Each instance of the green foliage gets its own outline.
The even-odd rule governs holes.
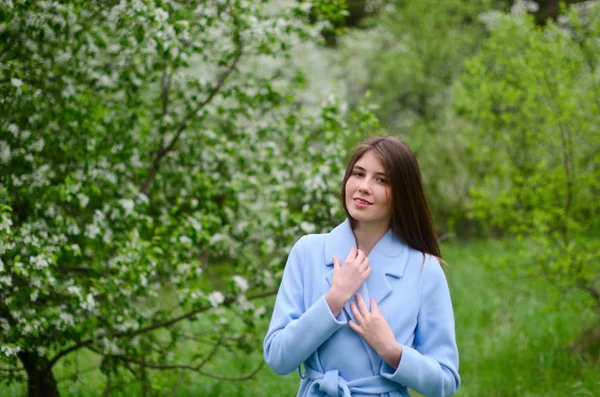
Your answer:
[[[350,94],[359,97],[361,93],[367,90],[373,93],[373,100],[380,106],[376,113],[389,133],[396,135],[407,142],[416,153],[420,163],[433,215],[441,235],[472,232],[467,225],[475,223],[465,217],[468,201],[468,188],[471,175],[471,166],[466,155],[466,142],[461,138],[464,121],[456,116],[452,109],[452,86],[462,71],[464,61],[473,55],[487,35],[486,28],[479,15],[498,7],[506,7],[506,1],[480,0],[467,2],[459,0],[443,1],[424,0],[416,2],[394,1],[381,6],[378,17],[371,19],[372,28],[366,31],[353,33],[342,50],[345,55],[344,62],[351,63],[347,70],[351,80],[349,87]],[[356,59],[364,59],[361,66]]]
[[[438,1],[427,0],[418,2],[392,2],[381,16],[381,41],[375,44],[379,49],[370,60],[369,68],[373,77],[366,83],[372,91],[377,93],[377,100],[381,107],[378,114],[391,131],[412,138],[417,146],[421,147],[426,139],[421,133],[426,132],[436,132],[439,126],[430,126],[440,115],[440,106],[447,100],[448,88],[462,68],[463,60],[472,55],[485,34],[485,27],[478,19],[479,14],[492,8],[493,0],[463,1]]]
[[[342,103],[332,99],[318,107],[306,107],[294,99],[307,72],[288,62],[290,52],[303,42],[319,40],[320,28],[310,25],[310,12],[315,7],[327,18],[342,11],[338,2],[295,3],[284,7],[234,0],[221,2],[154,1],[112,2],[2,2],[0,10],[0,112],[5,116],[0,124],[0,221],[0,353],[11,370],[5,380],[11,382],[19,372],[17,360],[26,353],[36,356],[43,373],[72,352],[85,348],[102,356],[102,370],[109,375],[128,367],[137,378],[147,380],[145,366],[177,368],[172,353],[185,336],[180,325],[183,320],[211,319],[200,340],[215,343],[218,351],[229,349],[255,350],[261,344],[254,323],[265,315],[265,306],[256,306],[251,300],[265,290],[272,292],[289,247],[301,233],[323,230],[342,215],[337,200],[345,152],[344,143],[375,122],[365,106],[348,115]],[[220,341],[228,311],[243,319],[234,344]],[[199,344],[188,365],[201,367],[215,355]],[[222,263],[230,265],[233,271],[216,278]]]
[[[580,15],[574,10],[562,27],[551,24],[544,28],[537,27],[531,17],[500,16],[478,55],[467,63],[467,69],[457,88],[457,109],[473,122],[473,126],[464,130],[470,155],[476,165],[480,180],[472,186],[472,213],[476,218],[528,240],[508,261],[514,263],[515,255],[529,258],[528,266],[511,266],[517,273],[539,275],[564,291],[579,288],[591,294],[600,310],[600,281],[599,277],[600,240],[590,237],[598,232],[600,203],[597,199],[600,189],[600,83],[598,79],[600,56],[600,6],[596,6]]]

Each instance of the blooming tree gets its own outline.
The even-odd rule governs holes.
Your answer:
[[[201,351],[184,364],[172,353],[183,338],[182,324],[206,315],[213,319],[209,337],[227,333],[225,314],[232,311],[246,326],[236,342],[252,349],[261,336],[252,334],[254,321],[266,313],[254,300],[273,293],[287,249],[300,233],[322,230],[340,215],[337,201],[345,143],[375,123],[368,110],[361,109],[349,115],[335,99],[326,100],[320,108],[304,106],[293,97],[304,84],[303,71],[285,60],[301,42],[319,40],[321,30],[341,11],[337,2],[322,0],[271,4],[265,1],[47,1],[4,0],[0,4],[0,169],[0,353],[3,379],[10,383],[26,375],[30,396],[57,396],[59,392],[52,370],[57,362],[84,348],[100,355],[105,374],[125,367],[141,378],[147,369],[186,369],[209,375],[204,367],[226,343],[220,336],[210,352]],[[223,264],[234,271],[225,278],[214,277],[214,269]]]

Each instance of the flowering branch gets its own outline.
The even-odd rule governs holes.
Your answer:
[[[169,102],[169,94],[171,82],[171,78],[172,74],[168,72],[168,67],[169,66],[165,65],[161,77],[161,89],[162,107],[161,122],[160,129],[161,135],[163,135],[166,127],[165,120],[166,116],[168,112]]]
[[[118,338],[129,338],[163,328],[169,327],[179,322],[192,317],[213,307],[209,305],[206,305],[181,315],[165,321],[150,325],[135,331],[116,333],[112,334],[111,337]],[[56,354],[49,362],[48,369],[52,367],[60,358],[72,352],[84,347],[89,348],[94,343],[95,339],[87,339],[76,344]],[[265,292],[249,296],[248,300],[258,299],[276,295],[277,291],[275,290],[271,290]],[[227,306],[236,301],[237,297],[229,296],[223,301],[223,305]]]
[[[246,375],[238,377],[231,377],[213,374],[202,370],[201,367],[206,363],[204,361],[195,366],[183,364],[160,364],[152,363],[130,357],[115,355],[110,357],[112,358],[129,363],[136,364],[143,368],[158,370],[187,370],[199,373],[202,375],[218,380],[235,381],[244,381],[252,378],[261,370],[264,365],[264,361],[261,360],[260,364],[252,371]],[[99,350],[91,346],[87,346],[88,349],[98,354],[102,354]]]
[[[150,184],[154,178],[160,166],[160,162],[165,155],[174,147],[185,129],[190,119],[200,110],[210,103],[221,89],[228,78],[235,69],[242,55],[242,49],[241,44],[238,44],[236,52],[228,68],[223,72],[215,85],[211,89],[207,97],[194,108],[186,114],[173,137],[166,147],[160,146],[162,147],[155,152],[153,163],[141,188],[141,191],[147,195]],[[163,104],[164,110],[166,106],[165,99],[167,95],[163,93]]]

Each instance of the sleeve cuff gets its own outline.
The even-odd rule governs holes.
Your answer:
[[[334,324],[340,326],[346,325],[347,321],[343,313],[343,310],[341,310],[337,317],[334,316],[326,300],[325,295],[317,300],[313,306],[315,310],[315,315],[319,317],[320,320],[327,319],[327,323]]]
[[[395,370],[384,361],[381,368],[380,374],[384,377],[406,386],[406,385],[419,376],[417,372],[419,367],[420,353],[415,349],[409,346],[401,345],[402,351],[402,355],[397,369]]]

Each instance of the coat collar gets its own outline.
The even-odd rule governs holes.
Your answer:
[[[378,304],[392,292],[392,287],[389,281],[389,277],[397,279],[403,276],[408,260],[408,247],[401,239],[396,236],[390,228],[386,233],[376,244],[368,256],[372,270],[370,276],[358,291],[364,299],[370,310],[369,298],[373,298]],[[324,253],[324,262],[330,269],[325,273],[330,286],[333,273],[333,256],[337,257],[342,264],[352,248],[356,248],[356,241],[348,219],[346,220],[329,233],[326,238]],[[352,318],[348,302],[346,309]]]

